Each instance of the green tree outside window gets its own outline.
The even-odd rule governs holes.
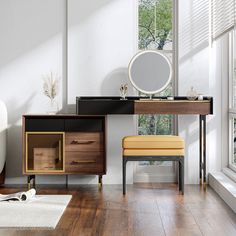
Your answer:
[[[164,54],[166,49],[169,52],[165,55],[171,54],[172,46],[172,20],[173,4],[172,0],[139,0],[139,18],[138,16],[139,24],[138,22],[139,36],[138,45],[140,50],[144,50],[148,49],[155,50],[163,50]],[[138,131],[140,135],[173,134],[173,115],[140,115],[138,121]],[[173,87],[171,82],[165,90],[158,94],[155,95],[159,96],[169,96],[173,94]],[[148,164],[155,164],[155,161]],[[144,164],[148,162],[140,162]]]

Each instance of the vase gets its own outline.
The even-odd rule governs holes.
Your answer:
[[[187,93],[187,99],[189,100],[193,100],[191,101],[196,100],[198,94],[197,93],[195,89],[193,88],[195,87],[191,87],[191,88]]]
[[[49,104],[49,111],[48,109],[47,114],[52,115],[56,114],[58,111],[58,104],[56,100],[57,99],[50,99]]]

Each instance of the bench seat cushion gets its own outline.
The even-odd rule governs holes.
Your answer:
[[[141,156],[139,157],[146,156],[184,156],[184,149],[123,149],[123,156]]]
[[[152,149],[184,149],[184,139],[178,136],[170,135],[139,135],[137,136],[127,136],[123,138],[123,142],[122,143],[123,149],[147,149],[145,150]]]

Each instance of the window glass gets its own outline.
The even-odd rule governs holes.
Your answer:
[[[234,118],[232,119],[233,127],[233,155],[231,157],[231,164],[236,167],[236,118]]]
[[[230,125],[229,134],[231,142],[229,142],[229,153],[231,153],[231,155],[229,155],[229,166],[231,169],[236,171],[236,29],[229,34],[230,36],[230,49],[231,49],[233,53],[229,53],[230,57],[231,55],[230,61],[230,65],[232,73],[230,73],[229,80],[229,88],[230,93],[229,101],[230,99],[229,109],[230,107],[229,114],[229,127]]]
[[[150,49],[153,50],[161,50],[169,59],[172,64],[173,53],[172,50],[172,33],[173,23],[172,25],[173,4],[172,0],[139,0],[139,5],[138,40],[138,45],[140,50]],[[164,135],[173,134],[173,115],[139,115],[138,122],[138,133],[141,135],[151,135],[162,134]],[[168,96],[173,95],[173,82],[171,82],[166,89],[159,93],[154,96]],[[161,164],[161,162],[140,162],[140,165],[150,165]]]
[[[233,97],[232,95],[232,108],[234,108],[235,110],[236,106],[236,41],[235,43],[236,39],[236,30],[234,30],[234,40],[233,45],[234,43],[233,48],[234,48],[233,59],[233,73],[232,77],[233,75],[232,81],[233,79],[232,84],[233,86],[232,87],[233,91],[232,92]]]
[[[139,0],[139,49],[145,49],[168,50],[172,50],[172,19],[173,5],[172,0]]]

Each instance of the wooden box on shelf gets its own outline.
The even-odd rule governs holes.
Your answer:
[[[34,155],[33,156],[34,165],[33,166],[34,170],[51,170],[56,169],[56,162],[58,158],[57,157],[57,149],[55,148],[34,148],[33,151]]]

